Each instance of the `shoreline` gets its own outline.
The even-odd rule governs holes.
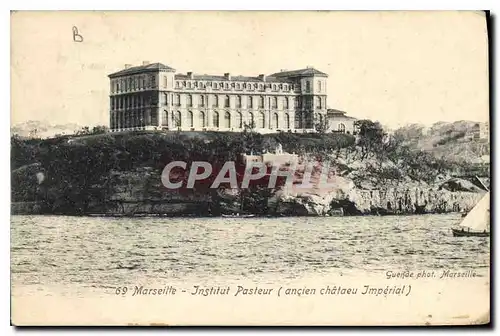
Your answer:
[[[460,212],[449,212],[445,213],[432,213],[394,214],[381,215],[373,214],[343,215],[344,216],[334,215],[329,216],[319,215],[279,215],[275,216],[269,215],[256,215],[250,218],[240,217],[232,217],[228,218],[221,215],[219,216],[182,215],[165,215],[155,214],[133,215],[107,214],[84,214],[80,215],[74,214],[59,214],[53,213],[33,214],[11,213],[11,217],[14,216],[50,216],[73,217],[98,218],[126,218],[130,219],[135,218],[201,218],[207,219],[214,218],[237,219],[257,219],[268,218],[272,219],[285,218],[299,218],[303,217],[314,218],[327,218],[350,217],[404,217],[415,216],[438,215],[460,215]]]

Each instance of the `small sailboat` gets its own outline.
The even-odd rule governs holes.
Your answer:
[[[458,237],[466,237],[471,236],[484,237],[488,237],[490,234],[490,192],[488,191],[478,203],[474,207],[463,219],[458,228],[452,228],[453,236]]]

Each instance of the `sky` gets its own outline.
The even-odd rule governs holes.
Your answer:
[[[141,65],[143,61],[164,63],[182,73],[227,74],[254,76],[312,66],[328,74],[328,107],[345,111],[353,117],[376,120],[389,127],[396,127],[411,123],[431,124],[440,121],[475,120],[488,121],[488,44],[485,16],[480,12],[303,12],[299,11],[279,12],[124,12],[120,11],[98,12],[58,12],[14,12],[11,16],[11,125],[35,119],[55,124],[75,123],[90,126],[108,123],[109,74],[122,69],[125,64]],[[84,42],[73,42],[73,27],[77,28]]]

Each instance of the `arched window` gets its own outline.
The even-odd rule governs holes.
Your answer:
[[[290,117],[288,113],[286,113],[285,116],[285,127],[286,129],[290,129]]]
[[[205,100],[203,95],[200,95],[199,98],[199,106],[202,106],[202,108],[205,104]]]
[[[301,108],[300,99],[300,97],[295,97],[295,108]]]
[[[219,126],[219,115],[217,111],[214,111],[213,114],[213,126],[218,128]]]
[[[285,104],[284,108],[286,109],[289,109],[289,101],[288,97],[285,97],[284,100],[284,106]]]
[[[243,118],[242,113],[238,112],[237,115],[238,128],[241,128],[239,129],[243,128]]]
[[[205,120],[205,113],[202,111],[200,111],[199,114],[199,123],[200,127],[206,127]]]
[[[230,107],[230,99],[228,95],[227,94],[224,98],[224,107]]]
[[[179,111],[175,112],[172,112],[172,116],[173,124],[174,127],[181,127],[182,125],[181,112]]]
[[[345,125],[343,123],[339,123],[338,126],[338,131],[344,133],[345,133]]]
[[[277,87],[274,83],[273,88],[273,90],[276,91],[277,89]]]
[[[217,95],[213,95],[212,106],[214,107],[218,107],[219,103],[218,105],[218,100],[219,100]]]
[[[279,127],[279,117],[277,113],[274,113],[273,120],[274,125],[273,126],[274,129],[278,129]]]
[[[175,97],[175,105],[177,106],[181,106],[180,94],[176,94]]]
[[[253,98],[252,96],[248,96],[248,108],[253,108]]]
[[[253,128],[255,127],[255,123],[254,116],[252,112],[249,112],[248,116],[249,120],[249,125],[252,129]]]
[[[310,81],[306,81],[306,92],[310,92]]]
[[[264,106],[264,98],[265,97],[261,96],[259,98],[259,108],[263,108]]]
[[[272,108],[275,108],[275,110],[278,106],[278,99],[277,97],[273,97],[272,100]]]
[[[188,107],[192,107],[192,101],[193,103],[192,96],[193,95],[187,95],[187,105]]]
[[[265,128],[265,115],[262,111],[260,114],[259,123],[259,127],[261,128]]]
[[[194,127],[194,124],[193,115],[192,111],[188,111],[188,123],[189,127],[192,127],[190,128]]]
[[[227,128],[231,128],[231,116],[229,112],[226,112],[224,116],[224,127]]]
[[[242,104],[242,100],[241,96],[237,96],[236,105],[236,107],[241,108]]]

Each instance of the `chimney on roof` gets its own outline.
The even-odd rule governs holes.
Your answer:
[[[132,64],[125,64],[125,69],[128,69],[132,67]]]
[[[148,61],[143,61],[142,64],[144,66],[148,65],[151,63]]]
[[[224,76],[226,80],[231,80],[231,76],[230,73],[224,73]]]
[[[263,81],[267,80],[266,79],[266,76],[263,74],[259,74],[258,78]]]
[[[193,79],[193,72],[187,72],[187,75],[189,79]]]

